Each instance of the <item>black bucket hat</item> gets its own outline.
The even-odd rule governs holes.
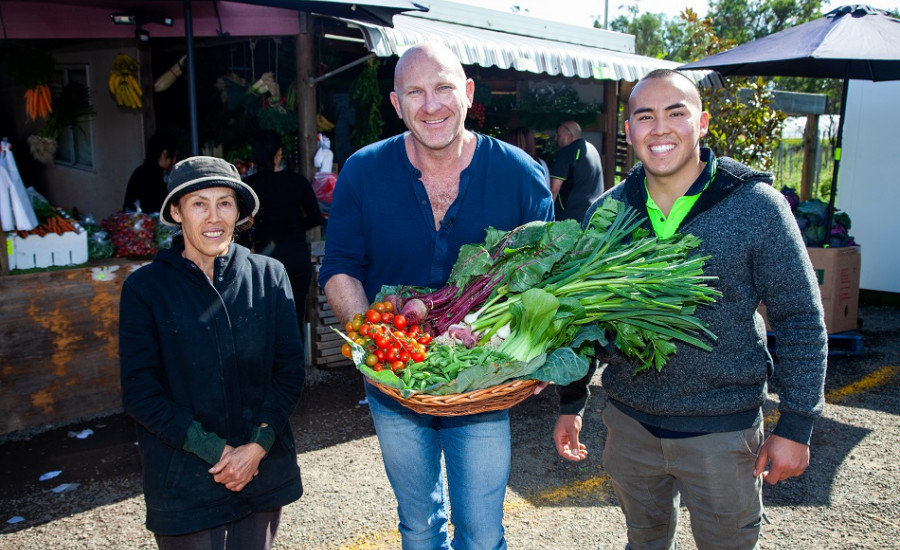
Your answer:
[[[253,189],[241,180],[240,174],[234,165],[220,158],[204,156],[197,156],[185,159],[175,164],[170,173],[168,183],[168,194],[163,203],[160,213],[160,219],[163,224],[171,226],[181,226],[171,218],[170,205],[184,195],[190,192],[215,187],[229,187],[235,190],[240,210],[240,218],[235,225],[241,225],[258,212],[259,208],[259,200]]]

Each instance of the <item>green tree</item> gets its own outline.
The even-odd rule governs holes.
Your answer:
[[[638,4],[633,4],[627,7],[629,15],[620,15],[610,22],[610,30],[635,35],[635,53],[650,57],[670,59],[678,61],[685,60],[682,56],[685,28],[684,22],[680,18],[670,19],[661,13],[640,12]],[[600,28],[602,23],[596,20],[593,26]]]
[[[380,88],[378,78],[378,69],[380,62],[374,58],[367,61],[361,72],[351,85],[349,94],[356,110],[356,123],[351,133],[351,139],[354,146],[359,148],[379,140],[384,124],[380,109],[381,102],[384,96]]]
[[[772,106],[774,96],[770,85],[763,78],[739,77],[728,77],[723,88],[703,87],[701,93],[705,108],[710,114],[710,124],[706,142],[718,155],[729,156],[746,164],[762,169],[770,169],[774,164],[777,147],[785,115],[774,110]],[[693,10],[687,10],[681,15],[686,24],[686,42],[692,46],[695,60],[735,47],[734,40],[722,39],[717,35],[711,18],[700,19]],[[738,94],[746,89],[748,93]]]
[[[636,4],[628,7],[631,17],[620,15],[610,22],[610,30],[635,35],[635,52],[640,55],[659,58],[667,57],[665,29],[666,17],[660,13],[656,14],[647,12],[638,14]]]

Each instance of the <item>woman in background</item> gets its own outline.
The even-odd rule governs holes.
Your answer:
[[[544,181],[548,188],[550,184],[550,177],[548,165],[537,153],[537,148],[534,133],[530,128],[523,126],[519,126],[510,132],[507,142],[522,149],[540,165],[544,176]]]
[[[311,255],[305,232],[322,224],[322,218],[317,199],[308,180],[300,174],[282,168],[283,152],[280,135],[271,130],[262,130],[254,139],[253,150],[255,161],[256,173],[243,180],[253,188],[260,200],[260,210],[254,221],[252,240],[254,252],[275,258],[283,263],[288,273],[294,294],[298,320],[302,338],[304,334],[306,301],[312,278]]]

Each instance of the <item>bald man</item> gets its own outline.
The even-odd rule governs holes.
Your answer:
[[[474,82],[466,76],[456,55],[445,47],[427,43],[409,48],[397,62],[391,101],[409,131],[361,149],[347,160],[338,178],[329,217],[327,245],[319,278],[329,303],[342,324],[365,311],[383,285],[405,285],[437,288],[445,285],[462,245],[483,241],[487,226],[506,231],[533,220],[552,220],[552,199],[538,164],[520,148],[465,129],[465,116],[473,101]],[[448,503],[454,529],[452,548],[492,550],[507,548],[502,521],[505,490],[510,470],[510,439],[508,411],[503,410],[464,416],[440,417],[415,413],[366,382],[366,393],[388,476],[398,503],[399,523],[403,550],[450,549]],[[441,470],[442,452],[445,458],[447,495]]]
[[[555,218],[559,220],[568,219],[582,220],[588,208],[603,192],[603,176],[600,156],[596,148],[582,137],[582,129],[576,121],[566,121],[559,125],[556,134],[558,152],[550,172],[551,180],[550,187],[554,197]]]

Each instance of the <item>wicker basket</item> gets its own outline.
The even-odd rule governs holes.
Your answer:
[[[414,394],[404,399],[401,391],[379,383],[371,379],[366,379],[384,393],[395,399],[400,404],[416,412],[437,416],[459,416],[491,411],[507,409],[519,403],[534,393],[535,387],[539,384],[539,380],[515,380],[487,388],[473,391],[439,396],[426,394]]]

